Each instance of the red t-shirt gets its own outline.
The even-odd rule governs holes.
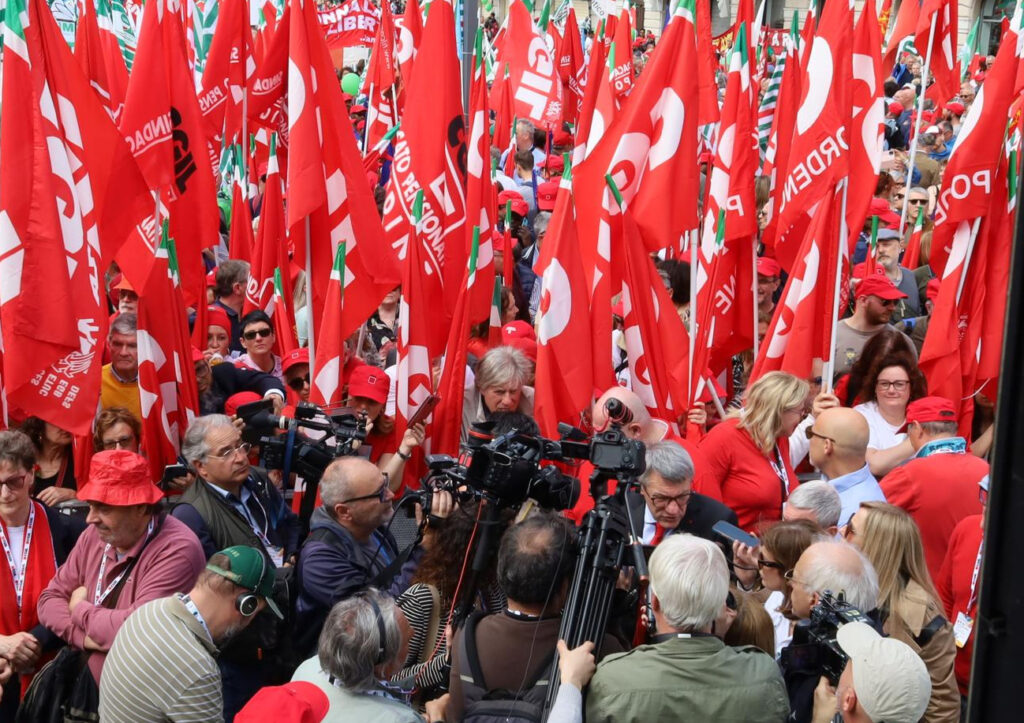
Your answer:
[[[696,444],[675,434],[669,429],[664,440],[677,442],[688,452],[693,463],[694,470],[693,491],[704,494],[704,488],[708,486],[707,475],[707,461],[704,454]],[[595,501],[590,492],[589,479],[595,468],[587,461],[583,461],[575,475],[580,480],[581,490],[577,503],[572,509],[565,512],[565,516],[580,525],[587,512],[594,508]],[[616,485],[614,481],[608,483],[608,494],[613,493]]]
[[[980,546],[983,538],[982,515],[971,515],[961,520],[954,529],[950,537],[948,550],[935,581],[936,587],[950,623],[955,623],[959,612],[965,612],[973,619],[976,615],[976,601],[973,609],[968,610],[971,594],[971,583]],[[955,674],[961,694],[966,696],[968,691],[973,644],[977,632],[973,630],[964,647],[956,649]]]
[[[760,522],[780,521],[784,500],[783,481],[769,460],[755,444],[748,432],[738,427],[738,419],[730,418],[713,427],[701,442],[700,448],[707,460],[707,484],[700,492],[722,502],[735,511],[741,528],[750,531],[755,530]],[[786,497],[799,483],[790,463],[788,438],[782,437],[777,440],[777,449],[782,461],[785,478]]]
[[[937,576],[945,556],[952,531],[963,518],[982,513],[978,483],[989,471],[989,463],[971,454],[933,454],[926,457],[912,459],[904,465],[893,470],[879,482],[888,502],[905,510],[912,516],[920,529],[928,570],[933,579]]]

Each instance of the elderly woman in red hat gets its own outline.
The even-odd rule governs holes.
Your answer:
[[[150,477],[148,462],[139,455],[123,449],[98,452],[92,459],[87,483],[79,489],[79,498],[89,503],[87,521],[89,527],[81,536],[68,557],[39,598],[38,609],[40,622],[76,649],[85,651],[89,669],[98,684],[105,657],[119,628],[134,610],[148,601],[190,590],[207,561],[202,548],[193,532],[180,521],[165,514],[158,505],[164,495]]]
[[[0,720],[13,720],[22,693],[31,679],[31,671],[39,668],[46,651],[58,647],[59,639],[39,623],[36,606],[40,594],[55,574],[57,567],[66,560],[83,528],[76,520],[30,498],[36,449],[26,434],[16,431],[2,431],[0,435],[0,535],[4,556],[0,571],[0,658],[6,659],[17,674],[4,687],[0,708]]]

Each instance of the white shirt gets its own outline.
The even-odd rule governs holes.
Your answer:
[[[644,509],[644,525],[642,537],[642,542],[647,545],[650,545],[654,537],[656,530],[656,522],[649,508],[645,502]]]
[[[775,641],[775,657],[778,659],[783,648],[789,645],[792,639],[791,625],[791,621],[784,616],[778,609],[782,604],[784,600],[783,592],[773,591],[765,601],[764,606],[771,618],[774,627]]]
[[[885,450],[896,446],[906,439],[906,434],[898,431],[902,425],[893,425],[886,421],[880,412],[876,402],[868,402],[854,406],[854,410],[859,412],[868,422],[870,433],[867,448],[875,450]]]
[[[14,570],[17,571],[21,569],[25,532],[26,528],[24,525],[16,527],[7,527],[7,535],[14,564]]]

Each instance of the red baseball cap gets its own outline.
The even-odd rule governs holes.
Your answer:
[[[776,260],[768,257],[761,256],[757,258],[757,275],[774,278],[779,276],[781,272],[781,266]]]
[[[239,407],[250,403],[260,401],[262,398],[258,393],[250,391],[243,391],[232,395],[226,399],[224,407],[224,413],[229,416],[236,415]]]
[[[570,132],[563,130],[559,130],[554,132],[552,139],[552,146],[568,147],[574,145],[574,137]]]
[[[955,115],[963,115],[966,109],[964,103],[957,101],[952,101],[954,102],[947,103],[945,107]]]
[[[937,396],[927,396],[909,403],[906,410],[906,424],[916,423],[943,422],[957,422],[957,413],[953,402],[945,398]]]
[[[873,216],[878,216],[880,224],[884,227],[892,229],[899,229],[900,216],[894,212],[887,201],[883,198],[873,197],[869,205],[868,217]]]
[[[360,104],[350,106],[350,114],[365,113],[367,110],[367,106]]]
[[[502,336],[506,343],[510,343],[510,339],[523,338],[535,340],[536,336],[535,332],[532,326],[526,322],[521,320],[517,320],[509,323],[502,327]]]
[[[207,287],[216,287],[216,277],[217,267],[212,268],[206,276]]]
[[[941,281],[937,278],[933,278],[926,284],[926,299],[933,301],[936,299],[939,293],[941,285]]]
[[[900,115],[905,110],[902,104],[896,101],[891,101],[888,106],[888,112],[895,115]]]
[[[564,170],[564,158],[558,154],[550,154],[538,164],[540,168],[544,168],[554,173],[562,173]]]
[[[362,364],[351,371],[348,381],[348,394],[352,397],[362,397],[382,404],[386,403],[390,388],[390,378],[382,369],[368,364]]]
[[[231,323],[230,318],[225,310],[218,306],[212,306],[207,308],[207,327],[212,326],[219,326],[224,329],[230,334],[231,332]]]
[[[522,195],[518,191],[505,190],[498,193],[498,207],[503,217],[506,203],[511,203],[511,211],[525,218],[528,214],[528,207]]]
[[[518,349],[532,362],[536,364],[538,345],[534,339],[524,337],[505,338],[505,345]]]
[[[286,372],[293,367],[299,364],[309,364],[309,350],[305,347],[294,349],[282,357],[282,372]]]
[[[163,497],[163,492],[153,484],[149,464],[145,458],[138,454],[125,450],[116,449],[98,452],[91,458],[87,483],[79,488],[77,495],[80,500],[115,506],[129,506],[158,503]]]
[[[283,723],[320,723],[328,715],[330,708],[330,701],[325,693],[315,684],[303,681],[297,681],[278,686],[271,686],[260,689],[238,713],[234,719],[237,723],[262,723],[271,718]]]
[[[906,294],[898,289],[887,276],[876,274],[872,274],[859,283],[856,288],[855,298],[860,298],[865,296],[872,295],[885,300],[899,300],[907,297]]]
[[[546,211],[550,211],[554,209],[556,199],[558,190],[558,181],[551,180],[537,185],[537,205],[539,210]]]

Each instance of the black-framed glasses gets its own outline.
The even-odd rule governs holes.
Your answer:
[[[805,427],[805,434],[807,439],[810,440],[816,437],[833,442],[834,445],[837,442],[832,438],[818,433],[814,430],[812,426]]]
[[[876,383],[877,388],[882,391],[888,391],[889,389],[893,389],[899,392],[906,391],[909,387],[910,384],[909,380],[878,380]]]
[[[785,572],[785,566],[778,562],[765,560],[762,556],[757,559],[757,565],[759,569],[768,568],[777,570],[781,572]]]
[[[0,487],[7,486],[12,491],[19,491],[25,487],[30,473],[17,474],[6,479],[0,480]]]
[[[342,499],[341,504],[347,504],[359,501],[375,499],[382,503],[386,501],[389,488],[389,473],[382,473],[383,481],[380,487],[373,493],[343,500]]]
[[[883,299],[879,298],[879,303],[884,307],[894,307],[897,305],[897,301],[893,299]]]
[[[117,439],[105,440],[102,443],[102,448],[106,451],[117,449],[125,449],[134,443],[135,439],[134,435],[128,435]]]
[[[242,335],[244,339],[251,341],[257,338],[257,337],[266,338],[273,334],[273,330],[269,327],[263,327],[258,329],[245,331]]]
[[[252,445],[247,442],[241,442],[241,443],[221,453],[217,454],[211,452],[207,457],[223,460],[227,460],[231,458],[241,451],[243,455],[247,455],[251,449]]]
[[[658,507],[667,507],[671,502],[675,502],[679,508],[683,508],[688,502],[693,493],[690,491],[679,495],[671,496],[659,494],[651,494],[645,490],[645,492],[653,504]]]
[[[926,199],[917,199],[911,198],[908,202],[909,205],[926,205],[929,201]]]
[[[287,383],[291,389],[297,392],[301,392],[306,384],[310,384],[310,375],[307,374],[302,376],[291,378]]]

